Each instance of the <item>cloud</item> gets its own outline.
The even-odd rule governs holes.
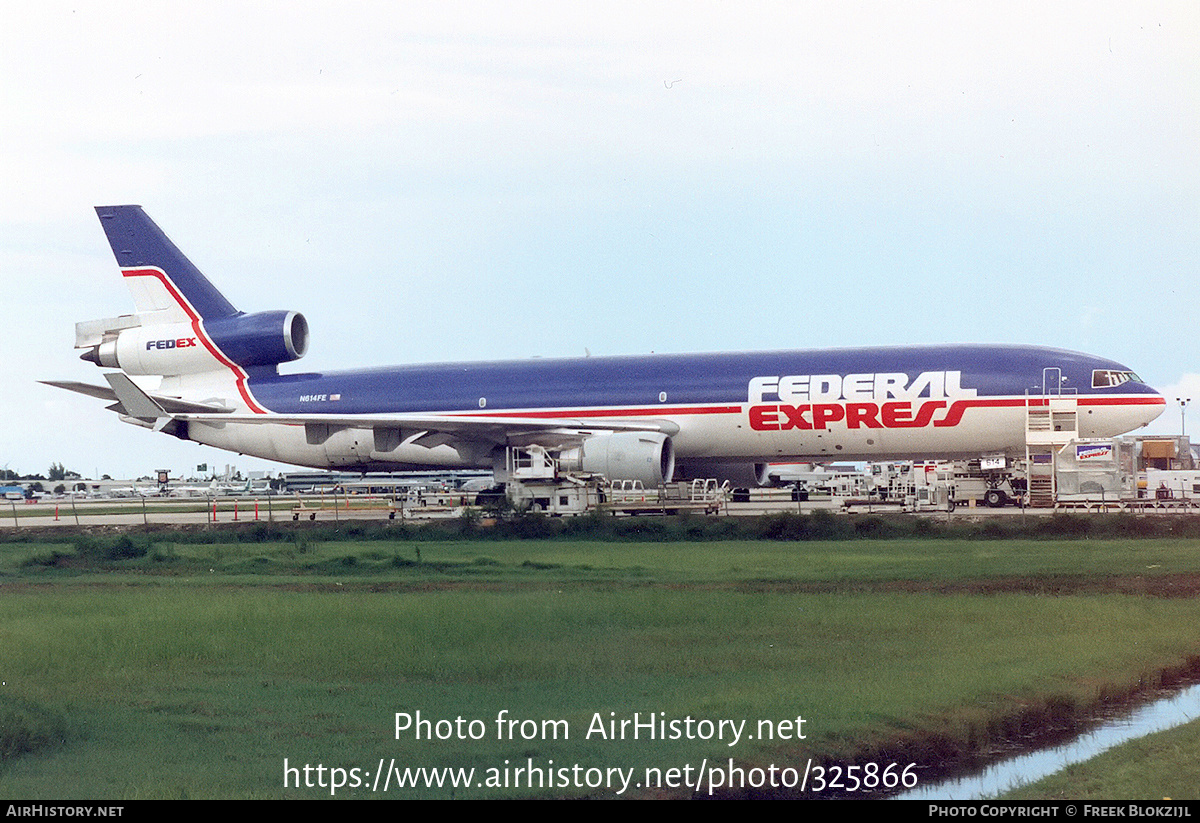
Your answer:
[[[1179,434],[1182,425],[1181,412],[1186,419],[1186,428],[1192,438],[1200,442],[1200,373],[1185,373],[1176,382],[1157,388],[1166,400],[1166,408],[1162,415],[1139,433],[1154,434]],[[1180,400],[1189,401],[1181,408]]]

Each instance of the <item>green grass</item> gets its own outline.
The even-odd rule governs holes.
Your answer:
[[[296,578],[407,583],[487,580],[526,584],[539,580],[588,582],[669,582],[725,584],[782,583],[847,586],[902,580],[934,583],[1034,576],[1047,581],[1098,580],[1115,577],[1151,579],[1200,572],[1200,540],[1177,538],[1132,541],[1107,539],[982,541],[978,540],[719,541],[695,543],[617,542],[546,540],[505,541],[477,540],[387,542],[346,540],[325,543],[299,535],[292,541],[183,543],[167,533],[49,543],[0,543],[0,580],[43,580],[90,577],[110,583],[113,572],[127,572],[122,582],[162,584],[171,577],[227,583],[232,575],[241,582],[282,583]],[[141,556],[120,559],[139,551]]]
[[[930,768],[948,751],[977,753],[995,741],[1157,685],[1163,672],[1200,659],[1200,600],[1094,592],[1113,579],[1186,577],[1200,570],[1200,542],[1190,540],[727,542],[682,544],[537,541],[188,543],[135,537],[143,556],[109,560],[112,543],[0,544],[0,732],[22,743],[0,753],[0,794],[12,797],[105,798],[168,797],[322,797],[329,789],[283,787],[283,761],[375,770],[380,757],[406,765],[497,767],[507,761],[666,769],[736,757],[740,763],[794,765],[811,755],[839,762],[870,758],[904,743]],[[583,736],[594,716],[625,718],[635,713],[749,721],[806,718],[804,741],[588,740]],[[483,740],[418,741],[394,732],[394,715],[418,711],[427,719],[480,719],[488,730]],[[567,721],[570,740],[499,740],[493,722],[503,709],[516,719]],[[393,797],[526,795],[529,791],[392,791]],[[540,795],[612,797],[607,790],[549,789]],[[954,587],[1019,578],[1024,589]],[[1065,578],[1079,583],[1077,594],[1056,594]],[[346,788],[339,796],[373,796]]]
[[[1126,799],[1150,801],[1196,799],[1200,780],[1200,759],[1195,755],[1200,749],[1200,720],[1177,728],[1157,733],[1124,744],[1083,763],[1069,766],[1056,774],[1004,795],[1004,799],[1025,800],[1057,799],[1092,800]]]

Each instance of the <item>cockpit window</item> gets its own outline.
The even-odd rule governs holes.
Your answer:
[[[1130,381],[1141,382],[1140,378],[1134,373],[1130,371],[1108,370],[1093,370],[1092,387],[1094,389],[1115,387]]]

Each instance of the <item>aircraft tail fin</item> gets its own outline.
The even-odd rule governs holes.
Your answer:
[[[138,205],[96,207],[97,214],[136,306],[136,314],[76,323],[76,348],[85,350],[80,357],[103,368],[119,368],[125,375],[153,376],[173,379],[171,393],[180,398],[186,397],[188,375],[206,375],[196,380],[204,387],[203,402],[212,397],[225,398],[221,405],[248,408],[257,413],[264,411],[251,395],[249,381],[252,370],[276,370],[279,364],[301,358],[308,347],[308,322],[297,311],[277,310],[248,314],[238,311],[180,251]],[[120,403],[132,403],[139,412],[128,416],[154,424],[164,419],[123,382],[111,386]],[[213,394],[213,386],[226,378],[232,378],[224,393]]]
[[[95,207],[100,221],[144,324],[152,318],[158,322],[189,322],[201,319],[208,321],[239,315],[238,311],[208,280],[149,217],[139,205]]]

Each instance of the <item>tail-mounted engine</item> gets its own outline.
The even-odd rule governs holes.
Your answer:
[[[309,334],[307,320],[298,312],[281,310],[249,314],[240,314],[192,323],[161,323],[140,326],[140,317],[136,315],[77,324],[76,347],[89,349],[80,358],[108,368],[118,368],[131,375],[176,375],[200,373],[227,367],[232,363],[244,368],[276,365],[298,359],[306,353]]]

